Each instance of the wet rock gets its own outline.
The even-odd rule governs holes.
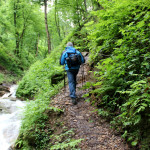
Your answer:
[[[1,85],[0,86],[0,97],[4,95],[5,93],[10,92],[10,91],[9,87]]]
[[[10,97],[8,98],[12,101],[16,101],[18,99],[14,97]]]
[[[0,91],[10,92],[10,88],[6,86],[0,85]]]
[[[5,93],[5,91],[0,91],[0,97],[4,95]]]
[[[8,148],[10,149],[7,150],[13,150],[13,147],[12,146]]]

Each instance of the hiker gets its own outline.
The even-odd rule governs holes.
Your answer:
[[[73,47],[73,43],[68,41],[67,46],[65,50],[62,54],[60,60],[60,65],[64,65],[65,63],[65,71],[66,69],[69,84],[70,96],[72,100],[72,102],[75,106],[77,103],[76,97],[77,99],[76,92],[76,77],[78,73],[81,63],[82,65],[85,61],[84,58],[80,52]]]

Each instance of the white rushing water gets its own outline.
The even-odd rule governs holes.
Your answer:
[[[16,93],[17,85],[13,85],[10,89],[10,93],[6,93],[4,96],[0,97],[0,150],[8,150],[11,145],[14,144],[14,143],[18,136],[20,127],[21,125],[22,112],[25,105],[25,102],[21,101],[18,98],[17,100],[15,95]]]

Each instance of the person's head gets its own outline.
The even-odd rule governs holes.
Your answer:
[[[73,43],[72,42],[68,42],[67,45],[68,48],[70,46],[73,47]]]

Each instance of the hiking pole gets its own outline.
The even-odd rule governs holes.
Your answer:
[[[85,74],[84,71],[85,73],[84,68],[85,65],[83,63],[83,82],[87,81],[86,80],[85,78]]]
[[[83,88],[84,76],[84,65],[83,63],[82,70],[82,86]]]
[[[66,89],[65,78],[65,69],[64,71],[64,90],[66,93]]]

